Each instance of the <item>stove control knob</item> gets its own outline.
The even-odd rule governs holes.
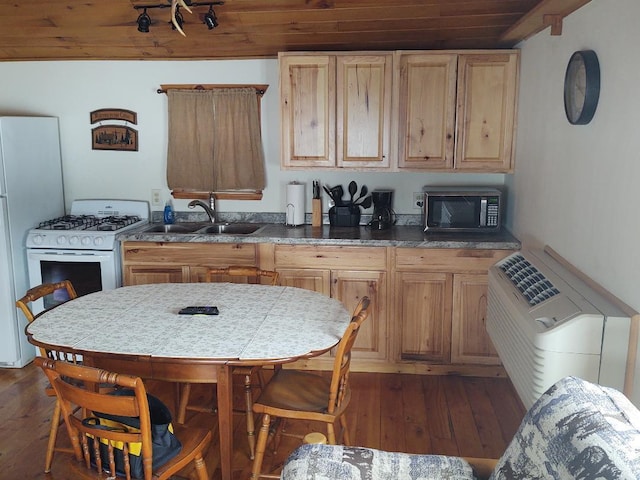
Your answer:
[[[63,235],[62,235],[57,238],[57,244],[60,245],[64,245],[67,241],[67,237]]]
[[[88,237],[83,237],[81,241],[81,244],[85,246],[86,246],[90,245],[91,241],[92,240]]]
[[[69,238],[69,243],[70,245],[74,245],[78,243],[79,240],[77,236],[74,235]]]
[[[45,237],[44,235],[36,234],[37,235],[33,235],[32,240],[33,244],[38,245],[39,245],[43,244]]]
[[[94,239],[94,245],[97,246],[98,246],[102,245],[104,241],[103,237],[99,236],[95,238]]]

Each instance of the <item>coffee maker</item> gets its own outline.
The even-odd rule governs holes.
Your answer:
[[[391,206],[393,197],[393,190],[375,190],[371,193],[374,209],[370,224],[372,229],[379,230],[387,229],[394,225],[396,221],[396,216]]]

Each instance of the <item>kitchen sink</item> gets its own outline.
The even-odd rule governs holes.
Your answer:
[[[250,234],[255,232],[263,226],[259,224],[243,223],[222,223],[208,226],[200,229],[196,233],[207,234]]]
[[[157,224],[151,226],[144,230],[145,233],[192,233],[201,228],[202,228],[202,224],[165,224],[157,225]]]
[[[215,224],[207,223],[194,223],[184,222],[186,223],[164,224],[154,224],[148,227],[143,232],[147,233],[186,234],[229,234],[244,235],[253,233],[263,226],[263,224],[245,223],[219,223]]]

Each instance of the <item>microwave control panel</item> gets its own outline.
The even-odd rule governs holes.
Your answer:
[[[489,197],[487,203],[487,227],[498,227],[499,209],[499,197]]]

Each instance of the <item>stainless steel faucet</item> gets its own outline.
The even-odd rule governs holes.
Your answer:
[[[194,200],[189,203],[188,207],[192,209],[198,206],[202,207],[208,215],[212,224],[217,222],[216,216],[216,212],[215,197],[214,193],[209,193],[209,206],[204,202],[200,200]]]

